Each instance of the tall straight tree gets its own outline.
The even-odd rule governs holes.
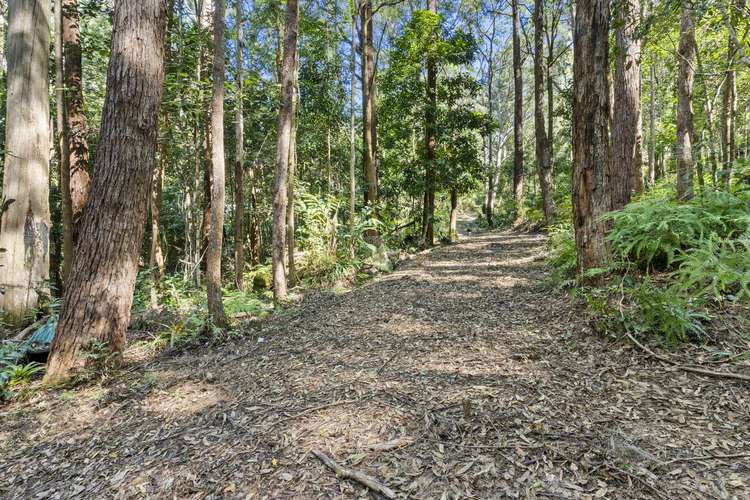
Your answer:
[[[8,4],[7,83],[5,156],[2,197],[0,201],[0,290],[0,314],[10,326],[19,324],[37,307],[41,298],[48,293],[50,216],[49,207],[49,162],[50,140],[48,79],[48,64],[50,41],[49,23],[50,19],[49,1],[45,0],[13,0]]]
[[[693,133],[693,97],[694,67],[696,56],[695,27],[690,6],[684,3],[681,11],[680,36],[678,51],[679,74],[677,80],[678,107],[677,112],[676,136],[677,176],[677,197],[684,200],[693,197],[693,160],[692,155]]]
[[[226,328],[228,324],[223,305],[221,282],[221,264],[223,240],[225,197],[224,115],[224,36],[225,0],[213,0],[214,6],[213,29],[213,53],[212,70],[213,88],[210,108],[212,145],[211,150],[211,161],[212,175],[210,208],[211,212],[206,264],[207,299],[209,315],[213,323],[221,328]]]
[[[736,150],[736,138],[737,92],[737,80],[735,67],[737,54],[739,48],[736,37],[732,35],[732,31],[736,25],[737,12],[741,10],[740,4],[744,0],[729,0],[730,10],[728,24],[726,67],[722,96],[721,129],[722,155],[721,183],[725,186],[729,186]]]
[[[656,180],[655,149],[656,142],[655,133],[656,108],[655,110],[656,78],[656,69],[653,62],[650,69],[649,90],[649,133],[648,156],[648,171],[649,187],[654,187]]]
[[[534,96],[536,156],[540,187],[542,198],[542,203],[546,224],[551,224],[554,218],[554,201],[552,195],[553,191],[552,186],[553,182],[551,158],[550,143],[547,133],[544,112],[545,87],[544,82],[544,4],[544,0],[535,0],[534,13]],[[547,98],[552,99],[551,93]]]
[[[579,0],[576,6],[574,37],[573,94],[573,181],[572,186],[573,208],[573,220],[576,244],[578,272],[583,273],[589,269],[603,267],[608,257],[608,250],[605,238],[606,225],[600,217],[609,210],[611,202],[607,182],[607,168],[610,158],[609,133],[609,89],[607,76],[609,47],[609,0]]]
[[[295,233],[294,188],[296,176],[297,162],[297,123],[298,101],[298,61],[296,61],[293,82],[292,107],[292,120],[289,145],[289,155],[287,189],[287,233],[286,237],[287,249],[287,277],[288,285],[295,286],[297,280],[295,255],[296,249]]]
[[[360,7],[361,28],[360,34],[363,112],[363,165],[365,190],[364,195],[365,205],[375,209],[378,201],[378,185],[377,120],[376,97],[376,77],[375,54],[373,43],[373,27],[374,15],[372,5],[372,0],[362,0]],[[377,237],[377,232],[373,230],[367,233],[372,238]]]
[[[349,199],[349,227],[350,233],[353,233],[355,225],[356,207],[356,141],[355,118],[356,58],[356,33],[357,3],[352,1],[351,7],[350,50],[350,107],[349,114],[350,140]],[[352,239],[352,245],[355,240]]]
[[[112,47],[107,77],[107,91],[91,189],[86,212],[81,222],[80,239],[69,282],[65,291],[47,370],[46,380],[53,381],[65,378],[79,361],[78,354],[81,347],[93,339],[106,343],[113,352],[120,353],[124,348],[144,231],[156,142],[158,117],[164,82],[164,40],[166,21],[166,0],[120,0],[114,6]]]
[[[612,123],[612,155],[610,177],[610,185],[613,210],[621,209],[629,202],[632,194],[640,194],[643,190],[642,160],[641,76],[640,71],[641,45],[637,32],[640,22],[640,0],[624,0],[619,5],[616,16],[617,29],[615,35],[616,48],[613,113],[616,118]]]
[[[66,252],[63,274],[67,278],[74,256],[74,246],[77,242],[78,228],[87,199],[90,186],[89,163],[89,150],[87,138],[87,122],[84,110],[82,79],[82,58],[80,17],[77,0],[62,0],[62,35],[63,39],[65,100],[64,105],[65,129],[68,154],[67,166],[69,170],[69,194],[64,195],[69,198],[71,208],[71,228],[70,241],[65,243]]]
[[[426,96],[425,129],[426,152],[425,173],[425,185],[422,228],[422,244],[426,247],[434,246],[434,221],[435,199],[435,168],[437,141],[437,69],[434,57],[428,56],[426,61],[427,69]],[[437,15],[437,0],[427,0],[427,10]]]
[[[296,67],[297,36],[298,28],[298,0],[287,0],[284,28],[283,54],[280,75],[281,90],[280,107],[278,115],[277,129],[276,168],[274,179],[273,247],[272,252],[272,259],[274,298],[277,303],[286,299],[287,291],[287,283],[285,257],[286,241],[287,193],[289,158],[293,117],[294,79]]]
[[[244,81],[243,62],[243,46],[244,40],[242,0],[235,0],[236,46],[236,79],[235,114],[235,154],[234,177],[235,196],[234,245],[235,269],[235,285],[239,291],[244,288],[244,269],[245,265],[244,250],[244,125],[243,98],[244,94],[243,87]]]
[[[70,189],[69,148],[64,103],[65,99],[64,92],[65,87],[63,65],[63,23],[62,0],[55,0],[54,5],[55,40],[55,68],[56,72],[55,81],[56,123],[56,133],[60,189],[61,193],[61,203],[64,259],[62,268],[62,282],[67,278],[74,252],[72,212]],[[54,258],[51,262],[51,268],[54,267]],[[61,282],[57,279],[59,287]]]
[[[523,79],[520,34],[521,33],[519,0],[512,0],[512,12],[513,26],[512,33],[513,55],[514,95],[514,146],[513,169],[513,190],[516,207],[516,224],[524,220],[524,185],[523,120]]]

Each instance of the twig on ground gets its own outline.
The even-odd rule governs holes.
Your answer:
[[[413,444],[415,441],[415,439],[410,437],[401,437],[390,441],[382,443],[378,443],[367,445],[365,448],[372,451],[389,451],[397,449]]]
[[[678,458],[659,463],[656,467],[662,467],[670,464],[682,462],[702,461],[707,460],[719,460],[728,459],[743,458],[750,457],[750,453],[738,453],[736,454],[714,455],[707,455],[687,457]]]
[[[340,477],[344,479],[351,479],[356,481],[370,489],[390,499],[396,498],[396,493],[391,489],[370,476],[361,472],[346,468],[338,464],[331,458],[319,450],[315,449],[310,451],[325,465],[336,473]]]
[[[646,353],[656,359],[676,367],[676,368],[680,370],[704,375],[719,378],[728,378],[750,382],[750,376],[746,375],[729,372],[724,372],[709,370],[701,368],[683,365],[676,362],[664,356],[655,353],[636,339],[628,332],[626,332],[626,336],[638,347]]]

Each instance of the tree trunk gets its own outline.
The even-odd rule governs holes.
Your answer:
[[[9,24],[7,44],[7,82],[5,156],[2,197],[0,201],[0,291],[0,314],[10,326],[18,325],[38,306],[41,297],[48,294],[50,213],[49,208],[49,176],[50,132],[48,81],[49,29],[49,6],[46,0],[14,0],[9,5]]]
[[[349,190],[349,203],[350,207],[349,222],[349,231],[353,235],[356,218],[356,160],[355,117],[355,95],[356,73],[356,44],[355,40],[356,32],[356,6],[353,5],[351,14],[350,71],[351,86],[350,93],[350,160],[349,179],[350,183]],[[352,237],[352,243],[354,242]]]
[[[545,222],[548,226],[553,222],[555,210],[553,196],[553,183],[551,163],[550,141],[547,135],[544,113],[544,41],[543,35],[544,31],[544,0],[535,0],[534,15],[534,85],[536,156]]]
[[[276,170],[274,180],[273,250],[273,257],[272,261],[273,273],[274,298],[277,303],[285,301],[287,293],[287,286],[285,258],[286,239],[287,192],[290,142],[293,123],[294,80],[296,61],[298,23],[298,5],[297,0],[287,0],[285,19],[283,53],[281,69],[281,94],[277,130]]]
[[[422,245],[426,247],[434,246],[434,221],[435,199],[435,172],[437,137],[437,95],[436,91],[437,81],[437,71],[435,59],[428,56],[427,61],[426,109],[425,113],[426,151],[424,208],[422,234]],[[437,14],[437,5],[436,0],[427,0],[427,10]]]
[[[450,240],[454,242],[458,240],[457,222],[458,206],[458,192],[454,189],[452,189],[450,195],[450,200],[451,206],[450,211],[450,215],[449,232]]]
[[[573,203],[573,216],[577,253],[577,267],[580,274],[590,269],[603,267],[608,257],[608,250],[605,238],[606,224],[599,219],[610,208],[610,196],[607,184],[607,167],[610,158],[609,137],[609,94],[607,73],[609,48],[609,0],[580,0],[576,7],[574,42],[573,119],[573,154],[574,158],[572,191]]]
[[[372,210],[376,210],[378,199],[377,144],[377,120],[374,51],[373,44],[373,13],[371,0],[363,0],[361,7],[361,38],[363,118],[363,163],[365,190],[364,197],[365,206],[369,206]],[[369,230],[366,236],[372,240],[377,239],[377,230]]]
[[[225,198],[224,116],[224,32],[225,0],[214,0],[213,39],[213,61],[212,65],[213,89],[211,103],[211,120],[212,156],[211,160],[212,168],[211,199],[210,203],[211,211],[208,248],[207,247],[206,270],[207,298],[209,315],[214,325],[222,329],[228,326],[223,304],[221,283],[222,279],[221,268],[223,237]]]
[[[160,216],[162,201],[163,181],[166,162],[166,145],[162,142],[158,145],[159,153],[159,158],[154,169],[151,188],[150,205],[151,243],[149,257],[149,262],[151,285],[151,306],[155,309],[158,305],[157,288],[165,276],[165,261],[164,254],[161,242],[161,233]]]
[[[69,186],[72,216],[72,245],[78,244],[78,228],[87,199],[90,186],[89,165],[89,151],[87,139],[87,126],[84,108],[82,85],[82,65],[80,23],[77,0],[62,0],[62,25],[64,65],[65,99],[64,103],[68,149]],[[66,279],[71,268],[75,250],[73,248],[69,258],[66,252],[64,275]]]
[[[490,131],[487,135],[486,140],[487,153],[486,157],[487,161],[486,167],[487,177],[485,203],[484,210],[488,226],[493,229],[494,225],[494,213],[495,171],[493,159],[493,138],[494,132]],[[492,27],[488,41],[489,45],[487,59],[487,109],[488,115],[492,120],[494,117],[494,45],[497,29],[497,17],[492,15],[491,22]]]
[[[678,51],[679,61],[679,72],[677,80],[678,107],[677,114],[675,151],[677,158],[677,195],[679,199],[684,200],[692,198],[693,194],[693,161],[692,154],[693,132],[693,105],[692,101],[693,93],[694,69],[696,49],[694,23],[689,5],[684,5],[682,9],[680,27],[680,38]]]
[[[107,89],[93,179],[86,212],[81,223],[80,239],[69,283],[66,288],[46,374],[46,381],[55,381],[66,377],[79,361],[78,350],[93,338],[107,345],[115,353],[121,352],[124,347],[144,230],[156,141],[158,116],[164,82],[164,43],[166,4],[165,0],[124,0],[115,3],[111,57],[107,77]]]
[[[56,79],[55,99],[57,108],[56,119],[58,150],[58,162],[60,185],[62,234],[64,258],[62,268],[62,283],[58,283],[58,290],[62,291],[61,285],[67,280],[74,253],[73,217],[70,186],[69,149],[68,135],[66,123],[66,114],[64,90],[65,86],[63,66],[63,17],[61,0],[55,0],[55,57]],[[51,263],[51,268],[59,268],[59,260],[55,257]]]
[[[655,149],[655,97],[656,85],[655,68],[652,63],[650,70],[649,101],[649,134],[648,157],[648,169],[649,187],[653,188],[655,184],[656,180]]]
[[[235,164],[234,173],[235,195],[234,240],[235,274],[235,287],[241,291],[244,287],[244,269],[245,265],[244,252],[244,146],[243,81],[244,77],[243,68],[243,48],[244,42],[242,4],[242,0],[235,0],[236,44],[236,94],[235,101],[236,105],[235,128]]]
[[[520,23],[519,0],[512,0],[513,33],[512,31],[513,49],[514,96],[514,151],[513,174],[513,190],[516,207],[516,213],[515,224],[521,223],[525,219],[524,208],[524,186],[523,129],[523,84],[520,34],[521,30]]]
[[[289,286],[295,286],[297,281],[296,270],[295,252],[296,248],[295,235],[294,187],[296,174],[297,160],[297,150],[296,146],[297,136],[298,83],[297,63],[295,63],[294,81],[292,103],[291,131],[290,133],[288,174],[287,187],[288,191],[287,198],[287,236],[286,234],[288,267],[287,268],[287,280]]]
[[[613,109],[612,134],[612,158],[610,166],[610,185],[613,211],[621,209],[630,201],[632,195],[640,194],[643,190],[642,169],[642,124],[640,94],[641,90],[640,65],[641,43],[637,36],[637,30],[640,24],[640,0],[626,0],[617,10],[616,18],[617,28],[615,36],[616,50]]]
[[[731,179],[733,165],[735,158],[736,146],[735,142],[736,138],[737,90],[736,81],[736,72],[734,68],[738,47],[730,33],[728,36],[727,49],[727,69],[725,73],[723,92],[722,121],[721,133],[722,147],[722,160],[721,183],[725,188],[729,186]],[[733,25],[734,23],[735,15],[731,13],[730,18]]]

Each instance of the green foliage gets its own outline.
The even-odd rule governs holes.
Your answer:
[[[738,299],[750,300],[750,240],[732,240],[713,236],[701,241],[698,246],[681,253],[677,259],[678,267],[676,271],[671,274],[674,279],[674,289],[683,294],[691,294],[702,299],[711,299],[719,301],[724,297],[731,295]]]
[[[309,284],[334,284],[342,280],[351,280],[362,265],[377,254],[377,248],[365,240],[365,232],[381,227],[368,210],[364,212],[351,229],[339,222],[339,214],[344,201],[331,195],[315,195],[305,190],[303,186],[299,186],[300,193],[295,200],[295,210],[300,222],[297,232],[300,249],[305,252],[300,272],[302,279]]]
[[[630,204],[622,210],[607,214],[604,218],[612,223],[612,228],[608,235],[614,258],[624,265],[647,271],[654,269],[669,269],[674,265],[676,257],[692,248],[700,247],[708,238],[731,238],[747,234],[750,227],[750,194],[746,191],[734,194],[718,191],[707,193],[688,202],[681,202],[651,195]]]
[[[750,195],[748,191],[710,191],[687,202],[674,201],[670,189],[660,186],[622,210],[605,215],[612,225],[608,235],[614,260],[609,267],[595,272],[609,274],[606,285],[600,288],[580,289],[589,307],[598,316],[600,329],[609,332],[626,330],[636,335],[660,336],[669,344],[702,339],[705,333],[703,325],[711,315],[711,307],[722,300],[743,301],[750,300]],[[553,267],[552,282],[567,284],[575,277],[575,245],[572,232],[566,225],[551,231],[549,264]]]
[[[573,283],[573,279],[577,268],[576,246],[572,228],[570,224],[560,224],[550,229],[548,242],[549,254],[547,260],[552,269],[550,278],[553,284],[560,285],[569,285]]]
[[[0,390],[5,386],[9,388],[13,388],[28,382],[36,374],[44,371],[46,365],[36,362],[31,362],[26,364],[15,364],[4,367],[0,373]]]
[[[650,199],[650,198],[629,204],[624,210],[608,213],[604,218],[612,223],[612,229],[608,234],[607,238],[611,245],[614,258],[624,262],[629,262],[644,270],[648,270],[655,266],[662,268],[669,267],[680,250],[699,240],[712,231],[713,226],[720,223],[720,219],[713,214],[707,213],[692,205],[676,203],[666,199]]]

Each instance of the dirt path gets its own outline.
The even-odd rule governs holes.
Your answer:
[[[458,245],[440,248],[418,257],[391,274],[345,295],[321,294],[308,298],[298,309],[248,329],[253,333],[221,348],[163,357],[102,386],[38,396],[32,401],[0,409],[0,497],[170,497],[350,498],[371,495],[358,483],[338,478],[309,451],[317,447],[341,464],[376,477],[404,498],[747,498],[750,494],[750,457],[692,459],[688,457],[750,454],[750,411],[747,404],[748,387],[735,382],[707,379],[669,370],[622,343],[610,343],[592,333],[582,313],[564,297],[543,287],[543,236],[505,232],[470,236]]]

